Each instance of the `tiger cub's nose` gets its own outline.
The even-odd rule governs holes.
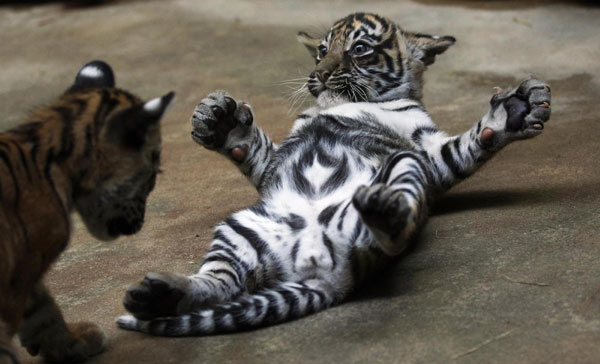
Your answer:
[[[327,70],[317,70],[319,71],[315,71],[309,76],[318,78],[322,83],[325,83],[330,76],[331,74],[331,72]]]

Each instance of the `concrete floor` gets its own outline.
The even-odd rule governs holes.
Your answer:
[[[114,1],[101,6],[79,8],[45,1],[34,6],[0,6],[0,105],[2,130],[19,122],[36,105],[48,102],[67,88],[81,64],[100,57],[114,66],[118,84],[148,99],[174,89],[178,96],[164,121],[163,174],[149,200],[147,222],[140,234],[108,244],[91,239],[78,219],[71,245],[46,278],[68,320],[89,320],[99,323],[110,337],[107,351],[89,363],[393,363],[600,363],[600,160],[600,131],[596,109],[600,94],[600,8],[578,3],[547,2],[401,1],[371,1],[368,7],[359,1],[261,1],[175,0],[171,1]],[[277,140],[284,138],[292,123],[286,96],[291,92],[279,82],[307,75],[314,63],[295,39],[296,30],[323,33],[334,20],[356,10],[373,11],[397,20],[404,28],[429,33],[454,35],[459,41],[431,67],[426,76],[425,102],[435,121],[452,134],[467,129],[485,112],[493,86],[512,86],[531,73],[553,85],[553,115],[542,137],[511,145],[472,178],[458,186],[440,202],[417,248],[353,301],[298,321],[251,332],[213,337],[172,339],[150,337],[117,329],[113,320],[125,312],[120,303],[125,289],[149,271],[195,272],[208,246],[214,224],[257,199],[254,190],[228,162],[190,141],[188,119],[196,103],[212,90],[222,88],[254,105],[257,122]]]

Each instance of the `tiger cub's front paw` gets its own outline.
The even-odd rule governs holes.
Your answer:
[[[193,140],[209,149],[215,149],[228,154],[234,159],[240,161],[241,153],[247,151],[248,147],[244,142],[249,133],[249,129],[253,122],[253,115],[252,110],[249,104],[235,101],[229,94],[224,91],[217,91],[210,94],[197,105],[191,120],[193,130],[191,133]]]
[[[30,354],[35,355],[40,354],[46,362],[53,363],[76,363],[81,362],[92,356],[96,355],[104,351],[106,344],[106,336],[100,328],[96,324],[88,322],[76,322],[67,324],[68,338],[63,339],[63,332],[56,332],[53,337],[47,338],[43,342],[47,344],[42,346],[31,342],[24,345]],[[47,333],[47,335],[53,335],[52,331]]]
[[[490,111],[482,118],[479,134],[480,142],[485,149],[498,149],[514,140],[530,138],[541,134],[544,128],[544,123],[549,120],[551,110],[550,105],[551,90],[547,83],[534,79],[524,80],[515,90],[498,93],[492,97]]]

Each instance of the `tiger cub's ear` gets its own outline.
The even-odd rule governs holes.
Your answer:
[[[115,86],[114,74],[110,66],[105,62],[97,60],[88,63],[81,68],[77,74],[74,83],[67,92],[79,91],[88,88],[99,88],[106,87],[111,88]]]
[[[412,56],[422,61],[425,65],[429,65],[433,64],[435,60],[435,56],[444,52],[457,41],[453,36],[434,36],[425,34],[408,32],[402,32],[408,49]]]
[[[164,112],[174,96],[174,91],[163,96],[155,98],[142,104],[136,105],[117,114],[109,121],[108,130],[108,135],[111,140],[122,144],[121,145],[135,149],[141,149],[146,141],[146,136],[151,126],[158,124]]]
[[[314,38],[308,35],[307,33],[303,32],[298,32],[297,37],[298,41],[304,45],[307,49],[312,57],[316,59],[317,57],[318,51],[318,47],[321,41],[319,38]]]

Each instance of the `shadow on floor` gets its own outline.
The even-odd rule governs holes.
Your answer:
[[[545,187],[537,186],[525,189],[454,192],[449,193],[435,203],[431,211],[431,215],[442,215],[469,210],[493,208],[505,206],[531,205],[538,204],[555,203],[562,200],[567,200],[572,201],[584,199],[588,196],[588,192],[597,189],[597,185],[590,184],[589,186],[557,185],[549,186]]]

